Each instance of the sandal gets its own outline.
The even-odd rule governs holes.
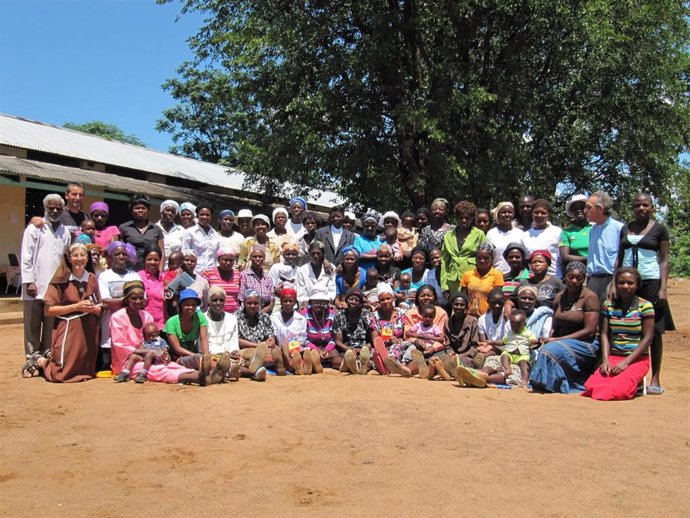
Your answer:
[[[646,391],[647,395],[663,395],[665,391],[663,387],[657,386],[648,386]]]
[[[28,357],[26,363],[21,369],[20,373],[23,378],[28,378],[33,377],[36,372],[41,372],[42,370],[38,362],[38,359],[43,357],[40,352],[36,351],[32,355]]]

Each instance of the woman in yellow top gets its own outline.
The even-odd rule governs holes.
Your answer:
[[[502,287],[504,282],[503,274],[498,270],[492,266],[493,260],[494,248],[492,244],[488,242],[483,242],[477,249],[475,254],[476,262],[476,268],[470,271],[465,272],[461,282],[462,290],[468,297],[467,314],[478,318],[488,310],[488,294],[495,287]]]
[[[442,249],[440,283],[442,289],[447,299],[452,292],[460,291],[460,284],[464,273],[473,269],[476,264],[475,254],[478,246],[487,240],[486,235],[480,230],[473,226],[476,208],[474,204],[468,201],[461,201],[455,205],[454,210],[457,221],[457,227],[445,234]]]
[[[281,256],[281,250],[277,244],[270,240],[268,233],[270,226],[270,222],[267,216],[260,214],[253,217],[251,222],[255,235],[246,238],[241,245],[238,263],[239,269],[243,270],[250,267],[250,256],[254,246],[259,245],[263,246],[265,251],[265,260],[263,266],[264,271],[268,272],[271,266],[280,262]]]

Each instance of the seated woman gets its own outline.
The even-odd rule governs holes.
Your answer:
[[[240,375],[250,376],[246,368],[242,369],[239,348],[237,319],[234,314],[225,311],[226,301],[226,292],[221,286],[212,286],[209,290],[209,308],[205,314],[207,321],[208,348],[210,353],[215,361],[220,360],[224,354],[228,353],[231,364],[226,377],[236,381]]]
[[[223,309],[225,312],[234,313],[240,306],[239,296],[240,290],[240,273],[235,266],[235,253],[232,247],[228,247],[220,246],[216,252],[216,267],[204,271],[202,275],[207,281],[209,285],[209,299],[210,297],[210,288],[215,287],[220,287],[225,292],[225,305]]]
[[[271,315],[271,319],[277,344],[283,355],[283,361],[288,363],[292,371],[297,375],[310,375],[314,372],[320,374],[323,370],[320,360],[320,355],[318,351],[307,347],[307,318],[294,310],[297,300],[297,292],[291,287],[284,287],[280,295],[280,311],[275,312]]]
[[[654,338],[654,309],[651,303],[638,297],[636,293],[642,282],[639,272],[630,266],[616,269],[614,276],[614,283],[616,290],[616,299],[607,299],[602,308],[602,317],[600,321],[601,365],[586,381],[583,396],[599,400],[624,400],[634,398],[639,386],[649,369],[649,360],[648,349]]]
[[[395,300],[392,287],[386,283],[379,283],[378,288],[378,307],[373,313],[373,326],[383,343],[385,350],[381,350],[374,341],[373,361],[375,369],[381,374],[386,374],[394,372],[405,377],[411,377],[410,371],[400,363],[404,353],[412,344],[404,341],[404,320],[405,310],[399,307],[395,307]]]
[[[267,373],[265,367],[275,368],[277,374],[282,376],[286,373],[281,351],[276,345],[275,334],[269,314],[261,311],[261,295],[256,291],[250,289],[243,294],[243,303],[241,308],[236,314],[239,332],[240,355],[247,364],[247,368],[255,381],[264,381]]]
[[[179,314],[173,316],[168,319],[163,330],[166,335],[165,337],[170,347],[170,355],[172,359],[181,365],[194,369],[199,368],[201,356],[209,353],[208,334],[208,322],[205,314],[196,310],[202,302],[193,289],[184,289],[179,296]]]
[[[336,348],[341,352],[343,359],[340,371],[355,374],[366,375],[370,368],[372,341],[373,316],[371,312],[363,307],[364,299],[362,292],[353,288],[348,291],[345,297],[347,307],[338,311],[335,318],[333,328]]]
[[[477,318],[486,313],[488,306],[488,295],[493,287],[503,287],[504,279],[502,273],[493,266],[493,255],[494,251],[492,243],[487,242],[480,244],[475,253],[476,267],[470,271],[465,272],[462,277],[461,284],[462,291],[467,294],[467,313]]]
[[[264,267],[264,263],[266,256],[266,252],[262,245],[257,245],[251,250],[250,257],[250,266],[241,271],[240,276],[240,292],[237,299],[243,304],[245,300],[245,294],[249,291],[257,293],[260,299],[260,308],[262,312],[269,315],[272,313],[275,301],[273,281]]]
[[[298,267],[297,263],[299,248],[295,242],[285,243],[282,247],[282,262],[273,264],[268,273],[271,278],[274,288],[274,305],[272,313],[275,314],[280,311],[280,296],[283,288],[294,287],[296,283],[297,271]]]
[[[554,301],[555,312],[553,316],[551,336],[544,341],[530,374],[530,382],[534,391],[570,393],[584,391],[584,383],[594,370],[599,352],[599,344],[596,337],[600,308],[599,300],[596,294],[583,286],[586,278],[586,266],[580,261],[570,261],[565,268],[565,277],[566,289],[557,295]]]
[[[521,282],[520,286],[529,285],[534,286],[537,290],[537,307],[545,306],[553,309],[553,302],[557,293],[561,292],[565,287],[562,281],[558,278],[548,273],[549,269],[551,265],[552,257],[548,250],[534,250],[529,257],[529,261],[532,277]]]
[[[307,337],[306,346],[319,353],[320,359],[322,366],[339,370],[342,363],[342,357],[336,348],[333,326],[336,314],[334,310],[329,306],[329,295],[324,291],[316,290],[312,294],[306,309],[301,310],[306,318],[307,332]]]
[[[132,281],[125,284],[124,291],[123,308],[113,314],[110,322],[112,342],[112,360],[113,370],[116,375],[121,375],[131,353],[140,348],[143,341],[143,328],[145,324],[153,322],[151,315],[143,310],[145,302],[144,287],[142,281]],[[199,370],[190,369],[174,362],[153,364],[147,374],[147,380],[166,383],[196,383],[202,386],[221,382],[225,375],[225,369],[230,367],[229,356],[218,362],[215,368],[211,368],[211,361],[209,356],[199,359]],[[136,364],[128,375],[135,378],[141,371],[143,367],[143,361]]]
[[[336,295],[335,302],[336,308],[341,309],[345,308],[347,304],[344,299],[346,293],[352,288],[361,289],[366,281],[366,271],[358,265],[359,252],[351,245],[343,248],[341,252],[343,257],[343,261],[339,273],[336,277]]]
[[[296,279],[296,286],[298,301],[301,307],[304,307],[314,291],[325,291],[328,295],[331,302],[336,298],[336,276],[335,272],[330,265],[325,264],[324,257],[324,245],[321,241],[315,240],[309,246],[309,250],[310,262],[298,268]]]
[[[68,252],[70,271],[68,278],[54,278],[49,286],[44,298],[46,316],[56,317],[52,336],[50,352],[44,357],[39,351],[29,358],[22,371],[23,377],[31,377],[37,369],[49,382],[76,382],[88,380],[94,377],[99,347],[98,340],[98,319],[101,309],[98,285],[95,275],[85,270],[89,259],[89,253],[85,245],[77,243],[71,245]]]

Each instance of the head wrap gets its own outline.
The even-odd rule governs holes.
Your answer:
[[[438,204],[442,204],[446,210],[447,212],[449,205],[449,203],[447,199],[443,198],[435,198],[430,205],[430,208],[434,209],[433,208],[434,206]]]
[[[259,292],[253,289],[250,288],[244,291],[244,297],[245,301],[248,298],[252,297],[256,297],[260,299],[261,297]]]
[[[195,250],[191,249],[185,249],[187,250],[183,250],[182,253],[183,257],[192,256],[196,258],[198,257],[198,256]]]
[[[502,201],[504,202],[499,202],[496,207],[491,210],[490,213],[494,221],[495,220],[496,221],[502,208],[509,206],[514,212],[514,206],[511,202],[507,201]]]
[[[535,256],[540,255],[544,257],[548,264],[550,266],[552,262],[552,256],[550,252],[548,250],[544,249],[540,249],[532,252],[529,256],[529,260],[531,263],[531,261]]]
[[[175,209],[176,214],[180,212],[180,206],[176,201],[169,199],[164,201],[160,204],[160,209],[161,213],[165,208],[171,207]]]
[[[216,294],[221,294],[225,297],[227,297],[227,295],[225,291],[222,287],[215,285],[210,287],[207,293],[207,294],[209,301],[211,297]]]
[[[114,241],[107,246],[105,250],[107,255],[110,256],[115,249],[122,247],[125,251],[128,257],[128,262],[131,264],[137,264],[137,256],[135,247],[129,243],[125,243],[121,241]]]
[[[587,270],[586,265],[580,261],[571,261],[566,264],[565,270],[565,275],[571,271],[577,271],[586,276]]]
[[[246,218],[250,219],[253,218],[253,214],[251,210],[247,209],[242,209],[238,212],[237,217],[239,219]]]
[[[282,246],[282,252],[289,251],[293,251],[299,253],[299,245],[295,242],[284,242]]]
[[[95,211],[98,210],[103,211],[107,214],[109,214],[109,207],[107,203],[101,201],[97,201],[92,203],[90,207],[89,214],[91,214]]]
[[[264,256],[265,258],[266,254],[266,247],[263,245],[256,243],[252,248],[250,254],[251,255],[258,251],[259,252],[261,252]]]
[[[347,211],[345,211],[343,215],[344,215],[344,218],[348,219],[354,222],[356,221],[356,216],[353,212]]]
[[[383,228],[385,220],[391,218],[395,219],[397,222],[397,227],[400,227],[402,222],[401,219],[396,212],[392,211],[387,211],[379,218],[378,225]]]
[[[478,246],[475,253],[477,253],[482,250],[488,251],[490,254],[492,258],[493,258],[495,247],[491,242],[487,241],[485,241]]]
[[[232,247],[227,247],[221,246],[216,250],[215,255],[216,259],[226,255],[230,256],[234,258],[236,256],[235,251]]]
[[[282,300],[285,296],[292,295],[292,297],[296,299],[297,297],[297,293],[296,291],[293,287],[289,286],[291,287],[283,287],[283,288],[280,293],[280,299]]]
[[[282,213],[287,217],[285,218],[289,218],[289,214],[287,210],[286,209],[282,207],[278,207],[273,210],[272,215],[272,220],[275,224],[276,215]]]
[[[528,256],[527,252],[522,244],[518,242],[512,242],[508,244],[504,250],[503,255],[503,257],[506,261],[509,251],[516,249],[520,251],[522,255],[523,260]]]
[[[319,286],[315,286],[312,290],[309,296],[309,301],[317,301],[315,300],[324,301],[331,301],[330,297],[327,291],[324,287]]]
[[[143,282],[139,280],[131,280],[133,281],[128,281],[124,283],[123,288],[123,295],[125,299],[131,294],[136,291],[140,291],[143,293],[145,292],[145,288]]]
[[[75,238],[74,242],[76,243],[85,244],[83,245],[93,244],[93,238],[87,234],[83,233],[82,233]]]
[[[567,215],[571,217],[575,217],[574,216],[571,212],[571,208],[574,203],[581,202],[585,202],[588,200],[587,196],[581,194],[577,194],[573,196],[572,195],[571,199],[566,202],[565,209]]]
[[[350,297],[354,296],[360,299],[360,302],[363,302],[364,298],[363,294],[362,293],[358,288],[354,287],[348,290],[345,295],[345,300],[349,299]]]
[[[298,203],[302,205],[305,211],[309,208],[305,199],[299,196],[296,196],[291,199],[290,200],[288,205],[291,207],[293,204]]]
[[[196,214],[196,206],[193,204],[189,202],[183,202],[179,207],[179,211],[180,215],[185,210],[192,212],[192,214]]]
[[[234,218],[235,215],[233,211],[229,209],[224,209],[220,211],[218,217],[220,219],[222,219],[227,216]]]
[[[391,286],[391,285],[386,282],[379,282],[377,286],[377,296],[381,297],[380,296],[385,293],[393,295],[393,290]]]
[[[364,214],[361,219],[362,224],[363,224],[368,220],[372,220],[376,223],[378,224],[379,216],[379,214],[373,211],[371,211]]]
[[[256,214],[258,215],[253,216],[251,222],[252,226],[254,225],[256,221],[261,221],[265,223],[268,227],[270,230],[271,226],[271,223],[269,219],[266,215],[260,214]]]
[[[518,297],[519,297],[521,293],[528,291],[534,295],[535,299],[537,299],[539,291],[537,287],[533,285],[529,284],[525,284],[525,285],[520,286],[517,291],[517,293]]]

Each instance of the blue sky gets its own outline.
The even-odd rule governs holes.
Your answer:
[[[202,17],[196,14],[186,15],[176,22],[180,7],[179,3],[158,5],[152,0],[0,0],[0,112],[58,125],[68,122],[79,123],[98,119],[117,125],[126,133],[136,135],[152,148],[166,151],[172,143],[170,135],[155,131],[155,124],[164,109],[173,105],[173,99],[160,88],[167,78],[173,77],[178,66],[192,57],[185,40],[201,26]]]

